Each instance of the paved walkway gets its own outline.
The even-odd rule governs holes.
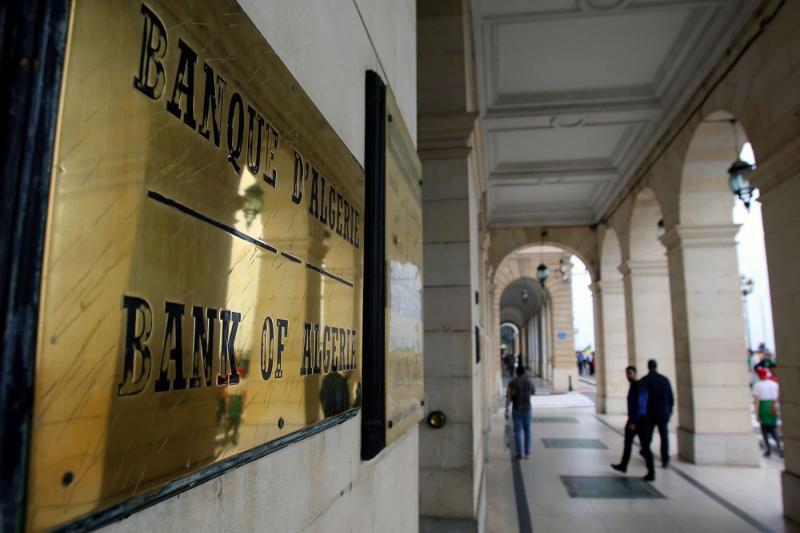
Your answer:
[[[780,484],[781,460],[762,460],[762,468],[703,467],[681,462],[674,457],[675,443],[672,437],[673,464],[666,470],[657,467],[655,484],[638,483],[646,469],[636,447],[626,476],[615,472],[608,465],[621,457],[623,417],[597,416],[583,393],[574,393],[534,397],[534,417],[531,460],[514,461],[507,443],[514,436],[504,434],[508,431],[501,408],[493,415],[487,476],[488,492],[487,531],[493,533],[522,531],[567,533],[614,532],[676,532],[727,533],[757,531],[800,531],[783,520]],[[657,432],[651,449],[658,450]],[[622,496],[612,497],[618,491]]]

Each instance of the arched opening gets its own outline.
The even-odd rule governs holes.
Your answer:
[[[737,236],[740,227],[734,223],[735,197],[728,185],[728,169],[738,157],[747,138],[741,124],[730,113],[719,111],[705,117],[697,127],[687,148],[680,182],[678,220],[662,239],[668,248],[669,266],[674,285],[672,295],[675,349],[678,372],[680,427],[678,433],[679,454],[684,458],[698,464],[727,464],[758,465],[757,441],[753,432],[748,370],[743,361],[747,360],[743,292],[747,287],[742,284],[737,255]],[[738,247],[752,247],[753,242],[743,243],[740,235]],[[766,267],[762,287],[766,289]],[[726,399],[711,402],[708,398]]]
[[[519,352],[519,327],[514,322],[506,321],[501,323],[500,329],[501,357],[505,360],[506,355],[514,356]]]
[[[500,264],[495,274],[496,298],[495,304],[500,316],[500,323],[512,322],[519,327],[518,355],[521,363],[535,376],[547,381],[553,390],[564,391],[578,389],[579,375],[576,359],[579,350],[585,358],[586,380],[592,380],[589,370],[594,365],[595,339],[592,296],[589,286],[592,280],[591,272],[578,256],[558,245],[539,244],[525,246],[509,254]],[[542,284],[537,277],[537,267],[543,263],[549,268],[549,276]]]
[[[733,222],[740,227],[737,239],[737,259],[740,276],[744,311],[746,346],[752,352],[751,371],[751,381],[755,379],[752,369],[758,362],[768,359],[777,359],[775,348],[775,339],[767,265],[762,214],[762,204],[758,201],[760,193],[756,190],[750,208],[746,208],[743,202],[735,201],[733,207]],[[745,142],[739,153],[739,158],[754,166],[757,164],[751,142]]]
[[[544,303],[547,299],[546,291],[537,281],[529,277],[524,277],[513,281],[504,289],[500,298],[500,318],[505,323],[512,322],[518,326],[518,340],[515,351],[511,353],[515,358],[516,363],[532,371],[536,375],[541,375],[542,361],[542,353],[539,346],[539,332],[541,320],[544,310]]]

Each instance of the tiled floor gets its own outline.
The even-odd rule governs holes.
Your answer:
[[[651,486],[664,497],[652,499],[604,497],[600,498],[570,497],[562,476],[624,477],[609,468],[610,463],[619,461],[623,439],[614,429],[623,427],[624,418],[595,415],[594,407],[545,407],[552,402],[540,401],[533,411],[537,418],[574,417],[578,423],[533,423],[532,428],[532,458],[518,462],[533,530],[537,533],[643,532],[647,533],[670,532],[730,533],[752,531],[798,531],[783,521],[780,483],[781,461],[763,460],[761,468],[703,467],[681,462],[673,456],[673,464],[667,471],[657,467],[656,480]],[[512,454],[507,446],[506,423],[501,409],[493,417],[487,473],[487,531],[494,533],[520,531],[515,496]],[[607,449],[546,448],[542,439],[597,439],[606,445]],[[645,474],[644,462],[635,450],[626,477],[638,480]],[[657,435],[652,447],[658,449]]]

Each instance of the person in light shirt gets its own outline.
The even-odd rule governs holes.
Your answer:
[[[777,432],[779,388],[778,382],[770,379],[770,371],[765,368],[758,368],[757,371],[759,380],[753,385],[753,397],[756,416],[760,424],[766,450],[763,457],[770,457],[772,452],[771,445],[769,439],[770,435],[776,443],[779,455],[782,457],[783,453],[781,442]]]

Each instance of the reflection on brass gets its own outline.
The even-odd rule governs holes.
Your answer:
[[[62,525],[359,406],[360,397],[364,174],[353,157],[234,0],[170,1],[75,0],[73,7],[55,159],[43,281],[31,449],[27,525],[33,531]]]
[[[387,88],[386,119],[386,259],[387,263],[386,370],[386,418],[387,422],[386,443],[391,443],[423,418],[422,402],[424,393],[423,373],[422,258],[421,164],[392,92]]]

